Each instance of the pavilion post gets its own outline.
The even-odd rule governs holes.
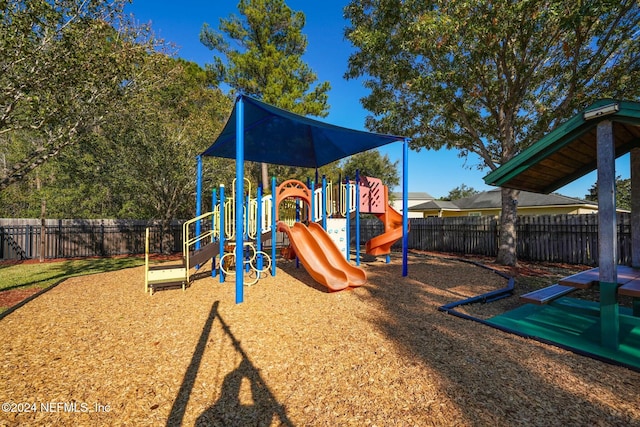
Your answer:
[[[640,268],[640,148],[633,148],[630,153],[631,185],[631,219],[632,253],[632,267],[636,268]]]
[[[616,297],[617,289],[617,256],[616,219],[615,164],[615,148],[613,136],[613,126],[611,121],[605,120],[597,125],[597,163],[598,195],[598,231],[599,265],[601,344],[608,348],[617,349],[619,342],[619,309]]]

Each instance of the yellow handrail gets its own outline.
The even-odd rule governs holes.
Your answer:
[[[192,238],[189,238],[189,226],[194,223],[209,218],[215,218],[215,212],[208,212],[206,213],[187,221],[183,225],[183,258],[185,263],[186,273],[186,281],[189,282],[189,261],[190,253],[189,248],[196,243],[201,241],[209,237],[211,238],[210,242],[213,242],[215,234],[215,230],[213,228]]]
[[[147,293],[148,289],[148,282],[149,260],[149,229],[147,226],[145,233],[145,293]]]

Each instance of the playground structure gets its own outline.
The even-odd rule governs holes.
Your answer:
[[[183,255],[181,264],[149,266],[149,238],[147,233],[145,264],[145,292],[180,287],[184,290],[191,280],[190,270],[212,261],[212,275],[218,275],[221,283],[229,276],[242,272],[243,285],[253,285],[271,269],[271,276],[276,274],[276,231],[285,233],[295,254],[312,277],[332,292],[366,284],[366,273],[360,268],[350,264],[350,221],[353,216],[356,222],[356,242],[359,242],[359,218],[361,213],[373,213],[385,223],[385,232],[367,242],[366,253],[375,255],[389,255],[393,244],[402,236],[401,222],[391,220],[402,216],[388,204],[388,190],[378,178],[357,177],[355,184],[347,180],[335,187],[324,178],[320,186],[295,180],[287,180],[276,186],[275,176],[272,180],[272,194],[262,196],[262,188],[258,188],[256,197],[251,199],[251,184],[246,180],[247,195],[242,197],[242,218],[244,232],[242,238],[242,264],[237,262],[235,211],[237,197],[235,192],[226,199],[224,186],[212,191],[212,211],[197,216],[183,224]],[[263,240],[271,238],[271,256],[263,250]],[[360,246],[356,243],[356,265],[360,264]]]
[[[196,218],[201,212],[202,174],[202,157],[207,156],[235,159],[236,180],[235,187],[236,194],[245,194],[244,183],[244,160],[273,164],[317,169],[323,166],[352,155],[396,142],[403,142],[402,155],[403,173],[402,180],[403,206],[407,206],[408,182],[407,166],[408,162],[409,139],[401,136],[373,133],[340,127],[301,116],[243,95],[239,95],[229,118],[222,131],[213,143],[197,157],[196,206]],[[235,200],[236,259],[244,258],[243,231],[245,218],[242,214],[244,201],[238,196]],[[408,214],[405,208],[402,219],[402,276],[408,276]],[[244,263],[236,263],[235,290],[237,304],[243,302],[244,296],[243,274],[238,270],[243,267]],[[276,238],[275,212],[274,211],[271,229],[272,237],[272,246]],[[272,275],[275,271],[275,247],[272,247]],[[275,195],[275,187],[271,192]],[[356,256],[358,262],[359,251]]]

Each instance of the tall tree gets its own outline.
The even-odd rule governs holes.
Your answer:
[[[640,6],[637,0],[561,1],[536,0],[526,1],[498,0],[427,1],[421,0],[353,0],[344,11],[351,24],[345,34],[358,50],[350,57],[347,78],[369,76],[364,84],[372,91],[363,101],[363,105],[374,114],[366,121],[369,128],[378,131],[412,136],[412,148],[447,148],[459,150],[462,157],[472,153],[480,157],[483,167],[494,170],[595,99],[604,97],[636,99],[640,96],[640,45],[638,29],[640,25]],[[501,232],[497,262],[510,265],[516,264],[515,230],[517,190],[502,188]]]
[[[398,170],[398,161],[392,162],[387,154],[383,155],[377,150],[371,150],[363,152],[351,156],[343,161],[341,165],[343,177],[348,177],[352,180],[355,179],[355,173],[357,169],[362,176],[368,176],[378,178],[382,180],[383,184],[389,187],[396,187],[400,182]]]
[[[192,217],[195,203],[194,191],[196,178],[195,157],[207,148],[212,138],[221,130],[231,105],[230,100],[217,88],[210,88],[205,70],[193,63],[159,54],[148,56],[146,69],[148,74],[141,81],[146,86],[137,88],[135,96],[128,97],[108,126],[107,135],[113,142],[114,156],[118,161],[122,186],[129,189],[130,203],[123,205],[121,216],[155,218],[161,221],[164,229],[168,231],[170,221],[176,218]],[[208,188],[231,179],[234,162],[227,159],[212,159],[208,169],[210,173],[206,180]]]
[[[218,32],[205,23],[200,34],[201,43],[224,57],[214,56],[213,62],[206,67],[216,84],[227,83],[234,91],[254,97],[270,104],[298,114],[325,117],[328,113],[328,93],[331,85],[327,82],[316,84],[317,76],[302,59],[307,47],[307,38],[302,32],[305,22],[305,15],[298,11],[294,12],[281,0],[239,0],[238,9],[240,16],[232,15],[226,19],[221,19]],[[262,179],[264,188],[269,188],[267,166],[262,164]]]
[[[627,210],[631,210],[631,178],[623,179],[619,176],[618,176],[615,183],[616,185],[616,200],[617,208]],[[596,202],[598,201],[598,187],[596,182],[588,189],[589,193],[585,196],[585,200]]]
[[[454,188],[455,189],[450,190],[447,196],[441,198],[441,200],[448,201],[456,200],[474,195],[480,193],[472,187],[470,187],[463,183],[459,186]]]
[[[132,24],[123,12],[125,0],[1,0],[2,13],[0,17],[0,151],[6,163],[0,172],[0,191],[19,180],[68,146],[81,142],[89,135],[98,130],[108,112],[117,108],[119,100],[126,92],[138,69],[136,65],[149,50],[155,47],[155,43],[147,28]],[[8,149],[8,144],[17,142],[12,136],[21,132],[20,142],[25,145],[22,150]]]

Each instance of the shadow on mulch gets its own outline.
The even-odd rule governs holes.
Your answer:
[[[527,424],[536,408],[515,413],[512,408],[519,407],[518,400],[523,408],[531,403],[527,396],[522,394],[522,389],[535,390],[537,395],[546,396],[545,402],[575,402],[580,395],[565,387],[546,371],[534,371],[526,360],[536,356],[532,354],[524,355],[510,349],[517,348],[510,335],[477,323],[446,315],[434,317],[433,312],[425,305],[425,301],[435,301],[444,304],[447,297],[430,290],[434,286],[440,288],[440,284],[420,283],[411,279],[411,268],[400,293],[397,287],[369,284],[370,295],[388,314],[388,319],[377,324],[380,330],[399,347],[419,358],[422,362],[440,372],[445,380],[446,394],[455,398],[466,419],[477,420],[478,425],[494,425]],[[586,384],[597,382],[599,369],[606,369],[606,365],[584,358],[566,357],[554,350],[541,348],[535,350],[549,360],[557,359],[562,363],[570,366],[574,375]],[[379,277],[375,283],[401,280],[401,267],[397,264],[389,266],[371,266],[369,271]],[[612,425],[622,425],[625,421],[624,417],[617,418],[597,405],[580,400],[581,405],[599,420],[609,420]],[[560,418],[561,407],[540,408],[542,416],[536,421],[550,426]],[[468,283],[468,278],[456,273],[456,261],[445,260],[449,265],[451,286]],[[487,412],[485,402],[491,402],[492,411]],[[504,286],[497,283],[496,288]]]
[[[197,418],[195,425],[199,426],[222,425],[271,425],[275,416],[281,426],[294,426],[287,415],[284,406],[279,403],[254,365],[218,311],[219,301],[215,301],[204,326],[167,421],[166,426],[178,426],[182,424],[191,392],[192,392],[213,324],[216,319],[220,321],[223,329],[230,339],[236,351],[242,358],[241,362],[237,368],[226,375],[223,381],[220,398]],[[242,382],[245,378],[249,381],[254,405],[243,405],[240,401],[240,390]]]

